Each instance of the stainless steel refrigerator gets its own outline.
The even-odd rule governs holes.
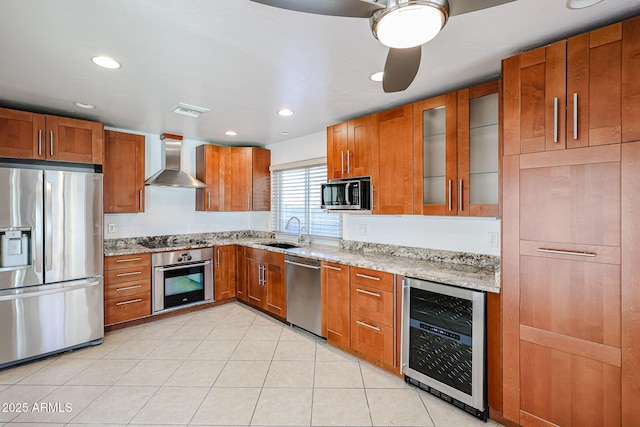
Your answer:
[[[101,342],[104,335],[103,296],[103,229],[102,174],[82,171],[42,170],[7,167],[0,167],[0,368],[55,352]]]

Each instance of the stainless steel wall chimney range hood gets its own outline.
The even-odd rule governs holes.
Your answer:
[[[145,181],[145,185],[150,186],[164,186],[190,188],[208,188],[208,185],[200,181],[181,169],[181,158],[182,136],[164,133],[160,136],[161,142],[161,149],[162,161],[161,170]]]

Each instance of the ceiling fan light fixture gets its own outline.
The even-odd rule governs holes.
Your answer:
[[[442,30],[448,18],[449,9],[447,0],[391,0],[387,8],[374,13],[371,19],[371,25],[374,36],[383,44],[391,48],[407,48],[419,46],[431,40]]]
[[[589,7],[601,2],[603,0],[568,0],[566,6],[569,9],[575,10],[576,9],[581,9]]]

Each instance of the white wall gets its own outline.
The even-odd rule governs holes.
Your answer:
[[[105,239],[144,236],[242,230],[268,230],[269,212],[195,212],[195,189],[146,186],[145,191],[145,212],[136,214],[104,214],[104,221]],[[156,173],[161,168],[161,158],[160,139],[159,135],[145,134],[145,179]],[[182,168],[195,176],[195,147],[204,143],[191,140],[184,140],[182,148]],[[113,224],[115,228],[115,233],[109,233],[109,224]]]
[[[500,220],[495,218],[441,217],[413,215],[364,215],[344,214],[343,219],[343,238],[349,240],[446,250],[486,254],[500,256],[500,247],[488,247],[488,233],[496,233],[500,233]],[[321,132],[307,136],[266,146],[271,151],[272,165],[288,163],[326,156],[326,132]],[[496,241],[500,241],[498,234]]]

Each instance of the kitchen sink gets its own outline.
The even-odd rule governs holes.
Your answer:
[[[295,244],[282,242],[273,242],[271,243],[261,243],[261,245],[265,246],[278,248],[283,249],[287,249],[298,248],[299,246]]]

